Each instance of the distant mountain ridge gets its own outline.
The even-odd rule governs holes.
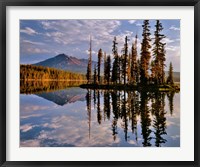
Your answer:
[[[86,59],[79,59],[75,57],[69,56],[64,54],[60,54],[56,56],[34,64],[32,65],[40,66],[49,67],[63,70],[75,72],[84,73],[85,75],[87,68],[88,60]],[[92,63],[92,66],[97,63],[94,60]]]
[[[88,62],[88,59],[79,59],[75,57],[69,56],[64,54],[60,54],[56,56],[37,63],[32,65],[48,67],[64,70],[74,72],[83,73],[81,74],[86,74]],[[175,72],[173,73],[174,77],[174,81],[176,82],[180,82],[180,72]],[[92,71],[95,63],[96,65],[97,63],[96,61],[92,61]],[[102,61],[101,72],[102,73],[103,71],[103,63]],[[168,72],[166,70],[165,74],[166,78],[168,76]]]

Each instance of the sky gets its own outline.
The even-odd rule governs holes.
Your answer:
[[[138,35],[138,57],[140,57],[140,52],[142,37],[142,28],[143,20],[96,20],[92,19],[90,20],[20,20],[20,64],[31,64],[36,63],[63,53],[69,56],[73,56],[79,58],[83,58],[88,59],[89,39],[91,35],[92,39],[92,59],[96,61],[97,57],[98,50],[101,48],[107,55],[110,54],[112,59],[112,42],[115,36],[116,36],[118,44],[118,53],[121,53],[125,40],[125,36],[128,36],[129,42],[129,52],[130,50],[136,34]],[[160,32],[167,37],[162,41],[166,43],[166,60],[165,64],[166,64],[165,70],[168,71],[169,63],[172,62],[174,70],[175,71],[180,73],[180,20],[160,20],[164,29]],[[153,42],[156,20],[150,20],[150,31],[153,44]]]

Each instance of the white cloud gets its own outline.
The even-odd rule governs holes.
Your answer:
[[[36,140],[31,140],[21,141],[20,144],[21,147],[40,147],[40,141],[39,141],[35,139]]]
[[[34,45],[46,45],[44,43],[40,42],[36,42],[28,40],[22,40],[23,43],[33,44]]]
[[[181,47],[175,46],[170,45],[166,47],[166,50],[171,51],[176,51]]]
[[[136,26],[142,26],[142,23],[136,23]]]
[[[167,38],[162,39],[163,42],[168,44],[171,43],[175,42],[175,40]]]
[[[40,34],[37,32],[33,29],[29,27],[25,27],[25,29],[21,29],[20,32],[23,33],[30,35]]]
[[[180,31],[180,28],[176,27],[173,25],[168,29],[176,31]]]
[[[36,48],[27,48],[26,51],[28,53],[35,54],[46,53],[50,53],[50,51],[46,49]]]
[[[34,128],[35,126],[36,128],[36,125],[26,124],[21,126],[20,125],[20,130],[23,132],[27,132]]]
[[[89,50],[85,50],[85,53],[88,54],[89,54]],[[93,49],[92,54],[97,54],[97,51],[96,53]]]
[[[131,24],[133,24],[137,21],[135,20],[130,20],[128,22]]]
[[[166,64],[166,68],[164,69],[168,70],[170,68],[168,67],[170,62],[172,62],[174,68],[174,72],[175,71],[179,72],[180,70],[180,55],[181,57],[180,47],[178,46],[173,46],[170,45],[166,46],[166,55],[167,55],[166,59],[166,63],[164,64]]]
[[[63,45],[70,44],[80,44],[84,42],[89,42],[89,35],[93,36],[92,37],[92,41],[96,44],[94,46],[102,44],[112,40],[114,36],[111,34],[121,25],[120,21],[114,20],[62,20],[58,21],[41,21],[41,23],[44,29],[50,31],[54,31],[45,33],[46,37],[52,38],[53,40],[59,44],[65,44]]]

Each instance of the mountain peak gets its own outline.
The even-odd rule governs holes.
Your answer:
[[[58,55],[52,58],[47,59],[43,61],[39,62],[33,65],[40,66],[42,66],[56,68],[58,69],[70,71],[82,73],[86,73],[88,61],[87,59],[79,59],[75,57],[69,56],[63,53],[62,54],[58,54]],[[92,63],[94,63],[93,61]]]
[[[54,57],[55,58],[69,58],[69,56],[63,53],[61,54],[60,54]]]

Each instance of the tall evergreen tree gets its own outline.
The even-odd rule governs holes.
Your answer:
[[[89,83],[91,83],[92,75],[92,44],[91,35],[90,38],[90,43],[89,54],[88,63],[86,76],[88,84]]]
[[[133,44],[132,43],[131,53],[131,57],[132,55],[131,60],[131,83],[134,84],[136,83],[137,67],[137,34],[135,37],[135,40]]]
[[[170,62],[168,75],[167,82],[168,84],[173,85],[174,85],[173,73],[173,69],[172,62]]]
[[[144,20],[144,22],[142,26],[143,28],[143,35],[142,33],[143,39],[141,45],[141,60],[140,77],[140,81],[142,85],[146,85],[148,83],[149,75],[148,73],[150,60],[151,56],[150,47],[151,49],[150,40],[151,42],[150,35],[151,35],[150,32],[149,20]]]
[[[96,63],[94,66],[94,74],[93,79],[95,85],[97,82],[97,74]]]
[[[106,76],[105,78],[106,74],[106,63],[107,59],[106,52],[104,54],[104,84],[106,84]]]
[[[91,72],[90,68],[89,63],[88,63],[86,76],[88,85],[91,81],[91,74],[90,76]]]
[[[140,83],[140,69],[141,65],[139,64],[141,64],[139,59],[137,60],[136,71],[136,82],[137,84]]]
[[[114,37],[113,44],[113,48],[112,50],[114,58],[113,64],[112,75],[112,79],[111,77],[112,82],[117,83],[118,80],[119,82],[120,72],[119,74],[120,70],[120,66],[119,57],[117,49],[117,44],[118,44],[116,40],[116,37]]]
[[[111,69],[111,59],[109,54],[107,57],[106,64],[105,69],[106,67],[105,72],[105,79],[107,84],[109,85],[110,83],[110,79],[111,75],[110,77]]]
[[[152,51],[153,51],[154,61],[154,66],[152,67],[155,71],[155,75],[154,82],[157,84],[162,84],[164,83],[165,75],[164,71],[165,63],[164,63],[166,59],[165,56],[165,45],[167,44],[162,42],[162,41],[165,37],[161,32],[163,29],[162,25],[159,20],[157,20],[155,25],[156,29],[154,33],[154,44],[153,42],[154,47]]]
[[[122,69],[122,74],[121,74],[123,78],[124,86],[126,84],[127,76],[127,64],[128,60],[127,62],[128,52],[128,38],[126,35],[125,40],[125,42],[124,47],[122,51],[123,51],[123,54],[121,58],[121,69],[122,67],[121,71]]]
[[[101,63],[103,55],[102,50],[103,49],[99,49],[98,54],[98,66],[97,64],[98,72],[97,76],[98,78],[98,82],[100,85],[101,80],[100,82],[101,77],[101,73],[100,75],[101,69]]]
[[[127,80],[130,85],[131,81],[131,54],[128,55],[128,59],[127,62],[128,60],[127,67]]]

